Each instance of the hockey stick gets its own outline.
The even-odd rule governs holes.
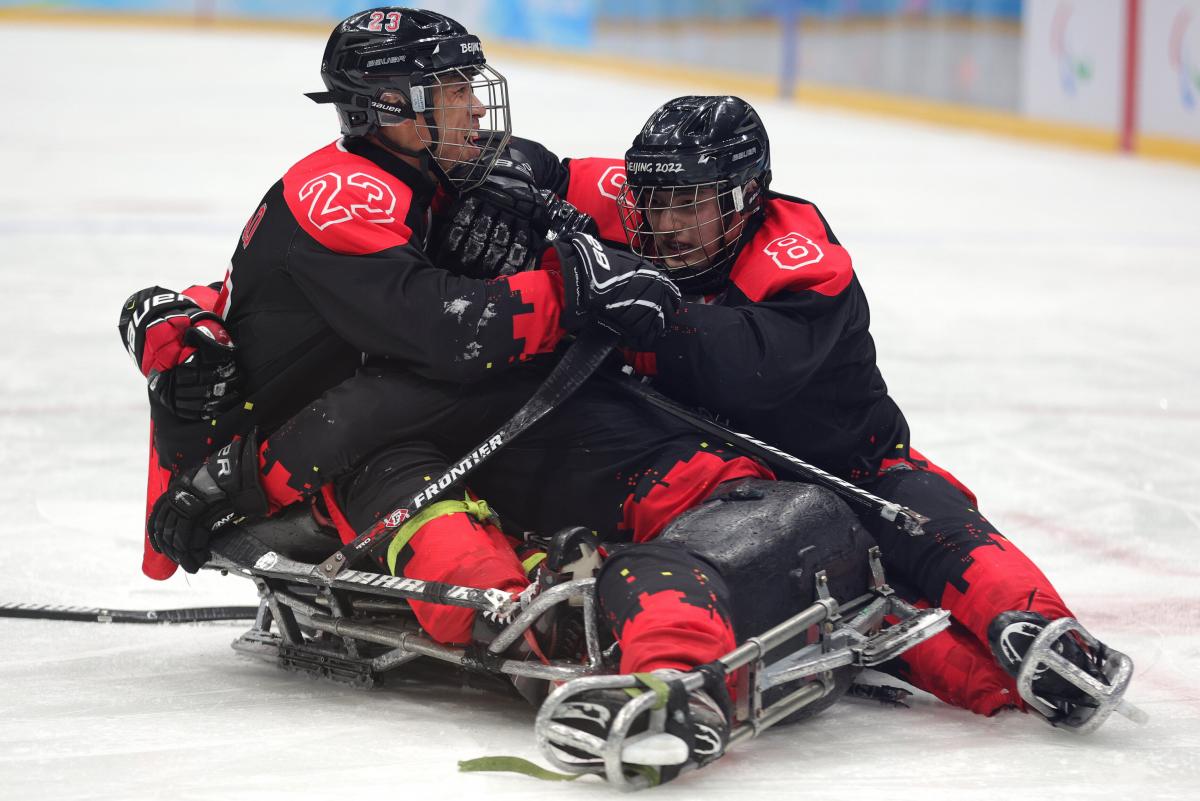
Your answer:
[[[0,607],[0,617],[106,623],[146,623],[151,624],[205,622],[254,619],[258,610],[257,606],[200,607],[162,610],[121,610],[76,606],[20,603],[2,603]]]
[[[512,594],[493,588],[476,588],[357,570],[347,568],[331,579],[321,576],[315,565],[294,560],[273,550],[250,533],[236,529],[213,544],[214,559],[207,566],[219,570],[309,585],[364,592],[393,599],[416,600],[475,609],[491,615],[504,616],[512,602]]]
[[[435,480],[374,526],[360,534],[319,565],[319,575],[327,581],[332,580],[355,558],[391,536],[422,507],[432,502],[475,470],[502,446],[509,442],[567,399],[592,375],[612,350],[616,336],[607,329],[594,325],[584,329],[534,394],[504,425]]]
[[[633,395],[664,412],[761,459],[769,465],[797,476],[810,483],[822,486],[833,491],[849,501],[876,511],[882,518],[893,522],[910,535],[919,536],[925,533],[922,527],[929,519],[911,509],[886,500],[775,447],[746,434],[732,430],[671,400],[644,383],[625,377],[611,377],[613,381]]]

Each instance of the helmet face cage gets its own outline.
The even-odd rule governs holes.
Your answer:
[[[402,146],[390,136],[392,148],[419,158],[450,188],[462,191],[477,185],[487,177],[511,133],[507,84],[503,76],[487,65],[480,41],[455,20],[435,12],[413,8],[385,7],[361,11],[340,22],[328,38],[320,72],[327,91],[307,94],[315,102],[336,104],[345,136],[369,136],[382,128],[413,122],[420,145]]]
[[[663,268],[684,292],[705,294],[721,288],[728,279],[740,249],[753,225],[747,223],[761,214],[770,177],[769,139],[758,115],[748,103],[734,96],[688,96],[672,99],[653,112],[625,155],[626,183],[617,200],[620,217],[632,250]]]
[[[617,198],[619,215],[632,251],[663,269],[684,291],[701,290],[715,279],[723,277],[729,264],[735,258],[746,219],[743,187],[725,180],[689,185],[627,185]]]
[[[457,190],[464,191],[478,185],[487,177],[511,135],[510,111],[506,78],[485,63],[462,67],[453,67],[429,74],[405,90],[398,88],[381,88],[374,99],[393,104],[404,97],[413,116],[401,116],[376,108],[377,125],[383,127],[403,124],[413,119],[420,142]]]

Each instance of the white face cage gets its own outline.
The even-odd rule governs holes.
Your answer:
[[[725,266],[733,257],[746,221],[743,186],[729,187],[727,182],[710,182],[696,185],[626,187],[618,196],[617,203],[622,224],[632,251],[666,270],[675,279],[694,283]]]
[[[506,80],[499,72],[485,64],[444,70],[431,74],[429,84],[411,86],[410,94],[418,137],[426,149],[446,174],[453,186],[462,191],[475,187],[487,177],[511,135],[510,110]],[[378,117],[382,126],[405,124],[409,119],[380,111]],[[399,99],[394,90],[379,92],[379,99],[395,101]],[[431,112],[436,126],[428,126],[426,119]]]

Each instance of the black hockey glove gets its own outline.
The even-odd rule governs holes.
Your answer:
[[[578,232],[584,232],[594,235],[598,235],[598,229],[593,218],[565,200],[558,197],[548,190],[540,190],[548,208],[550,219],[550,229],[546,236],[549,240],[565,237]]]
[[[180,565],[186,572],[195,573],[207,562],[211,555],[209,544],[213,536],[222,529],[249,516],[264,517],[269,508],[259,481],[257,438],[253,432],[249,437],[233,442],[215,454],[193,474],[176,477],[155,503],[148,518],[147,531],[152,547]]]
[[[240,399],[241,379],[235,358],[236,350],[219,316],[203,309],[187,296],[157,287],[138,291],[125,302],[119,320],[119,329],[124,345],[147,380],[151,398],[179,418],[186,420],[211,419],[237,404]]]
[[[152,372],[148,377],[148,387],[159,401],[183,420],[210,420],[239,403],[241,379],[235,358],[236,347],[229,341],[221,342],[205,325],[199,324],[187,329],[183,337],[184,346],[193,348],[194,352],[173,368],[159,373]]]
[[[618,334],[623,345],[639,350],[650,350],[672,322],[682,300],[680,290],[670,280],[639,257],[625,251],[607,246],[589,234],[577,233],[553,243],[561,264],[564,286],[563,327],[569,330],[580,327],[586,319],[593,318]]]
[[[522,170],[497,168],[483,184],[463,194],[443,217],[443,221],[436,231],[432,250],[435,264],[451,272],[468,277],[488,279],[523,271],[532,266],[546,239],[594,228],[591,218],[549,191],[537,189]]]

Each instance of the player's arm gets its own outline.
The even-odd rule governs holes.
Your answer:
[[[408,242],[367,255],[345,255],[328,250],[303,232],[298,232],[289,253],[286,269],[315,308],[340,337],[365,353],[405,361],[410,367],[430,377],[466,383],[477,381],[537,354],[552,352],[568,329],[577,328],[583,321],[564,319],[562,280],[557,271],[535,270],[489,280],[464,277],[434,266],[421,251]]]
[[[656,375],[656,385],[677,399],[722,413],[749,413],[776,408],[780,399],[802,388],[826,362],[852,319],[856,297],[852,292],[832,297],[812,292],[782,293],[762,302],[739,306],[725,306],[685,302],[676,314],[675,323],[648,351],[633,354],[631,359],[639,372]]]
[[[538,189],[549,191],[576,212],[585,215],[593,221],[594,228],[583,229],[610,244],[624,245],[626,238],[619,216],[616,200],[625,183],[625,162],[619,158],[591,157],[560,158],[541,143],[514,136],[506,153],[512,166],[524,171]],[[506,164],[503,158],[499,165]]]

